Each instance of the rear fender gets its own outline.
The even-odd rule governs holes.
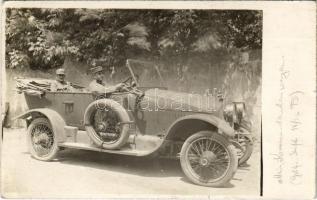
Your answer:
[[[65,121],[64,120],[56,111],[46,108],[43,108],[39,109],[33,109],[26,112],[14,118],[15,119],[22,119],[26,120],[27,124],[28,127],[32,121],[36,118],[40,117],[44,117],[48,119],[53,129],[53,130],[57,137],[57,141],[60,142],[64,142],[66,139],[64,128],[66,125]]]
[[[177,137],[184,133],[182,132],[184,131],[177,131],[180,130],[184,126],[190,127],[191,126],[195,126],[195,124],[199,126],[201,125],[201,127],[197,127],[196,130],[194,129],[195,132],[205,129],[211,129],[216,131],[220,134],[222,134],[228,137],[234,137],[235,133],[234,129],[228,125],[225,121],[217,117],[212,115],[202,114],[195,114],[193,115],[188,115],[180,118],[173,123],[168,129],[166,138],[169,139]],[[190,135],[186,134],[186,137],[190,136],[193,132]]]

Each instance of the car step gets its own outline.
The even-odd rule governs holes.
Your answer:
[[[147,154],[149,152],[140,150],[134,149],[129,148],[131,147],[124,147],[120,149],[116,150],[112,150],[106,149],[101,148],[93,144],[78,143],[72,142],[63,142],[65,143],[61,143],[57,146],[63,147],[77,149],[88,150],[101,152],[117,154],[131,155],[136,156],[143,156]]]

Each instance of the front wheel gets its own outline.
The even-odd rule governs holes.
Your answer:
[[[56,154],[57,156],[58,149],[56,137],[51,125],[48,120],[49,119],[43,118],[37,118],[32,121],[28,128],[27,139],[28,147],[30,152],[33,157],[39,160],[45,161],[49,161],[55,158]]]
[[[217,187],[223,186],[232,179],[237,169],[238,165],[238,161],[237,154],[233,145],[223,136],[213,132],[209,131],[201,131],[196,133],[187,139],[184,143],[181,150],[180,159],[182,169],[185,174],[193,183],[204,186]]]

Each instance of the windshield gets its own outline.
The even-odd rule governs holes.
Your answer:
[[[137,84],[138,87],[151,87],[149,88],[158,87],[166,87],[166,85],[163,80],[159,70],[158,66],[153,63],[145,61],[135,60],[131,59],[127,59],[127,67],[128,67],[133,79]]]

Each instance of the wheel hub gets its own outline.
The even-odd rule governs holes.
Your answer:
[[[37,137],[34,138],[34,143],[37,144],[47,144],[49,140],[49,139],[48,135],[44,133],[39,134]]]
[[[106,130],[106,129],[108,125],[106,122],[99,122],[97,125],[97,130],[101,131]]]
[[[212,162],[216,160],[217,158],[216,154],[215,154],[211,151],[204,151],[202,154],[201,159],[200,157],[200,161],[199,161],[202,166],[206,166],[210,164]]]

